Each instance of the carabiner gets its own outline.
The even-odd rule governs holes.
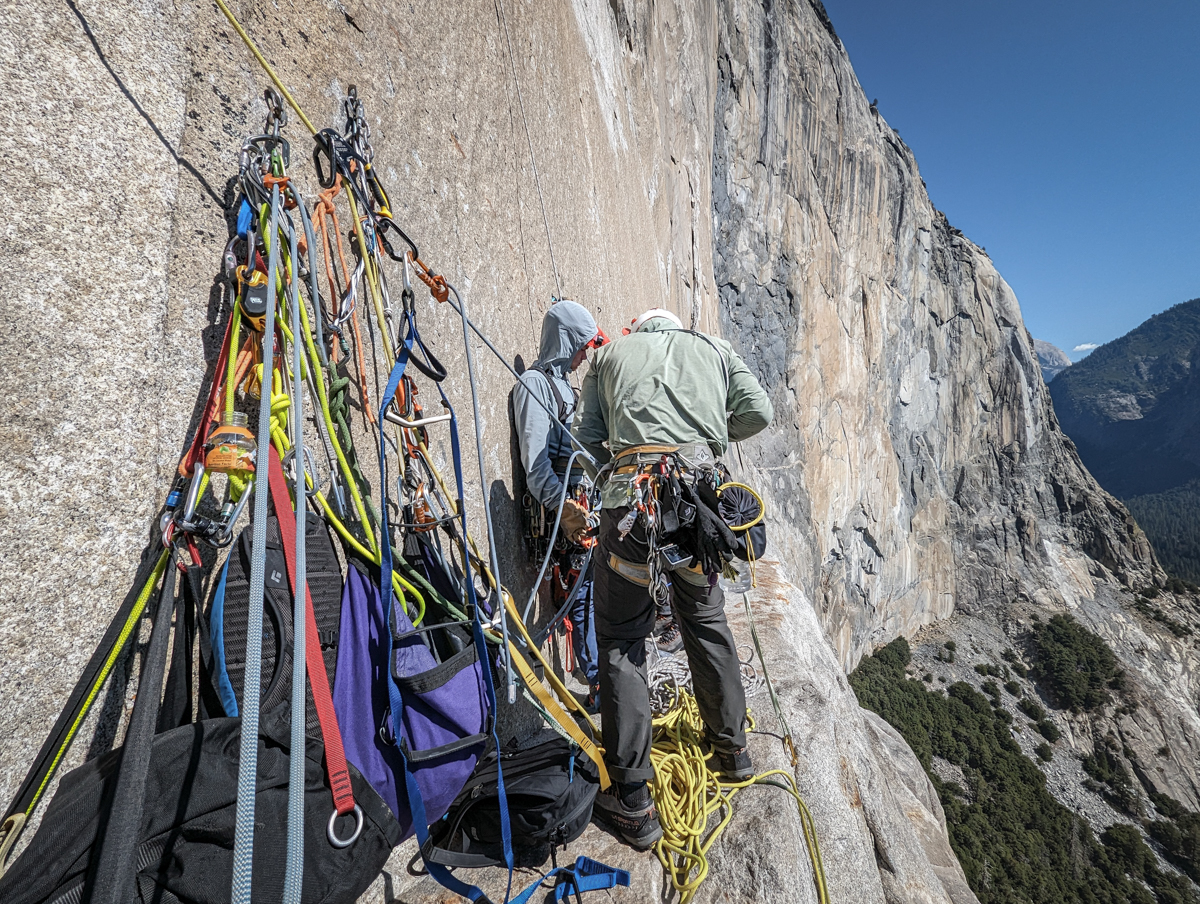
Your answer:
[[[376,228],[380,238],[380,242],[385,251],[394,262],[403,262],[406,258],[398,256],[386,234],[388,229],[394,229],[411,250],[413,259],[419,259],[420,255],[417,247],[413,241],[394,221],[390,216],[381,212],[376,218]]]
[[[337,173],[337,168],[334,156],[332,136],[337,135],[333,130],[325,129],[314,136],[315,145],[312,156],[317,175],[318,182],[323,189],[329,189],[334,186]],[[322,152],[330,163],[327,177],[322,165],[321,158]]]

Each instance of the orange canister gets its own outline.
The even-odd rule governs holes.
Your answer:
[[[222,418],[221,423],[212,430],[206,442],[205,468],[210,472],[254,474],[257,448],[255,438],[248,428],[248,417],[242,412],[233,412]]]

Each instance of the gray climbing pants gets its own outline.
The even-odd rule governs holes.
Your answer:
[[[649,548],[640,523],[622,540],[616,526],[628,511],[627,507],[602,511],[595,575],[595,610],[599,664],[601,725],[607,768],[614,781],[630,784],[654,778],[650,757],[652,734],[645,641],[653,629],[657,610],[648,588],[625,563],[646,563]],[[724,613],[724,596],[720,587],[696,586],[675,575],[672,581],[673,605],[693,679],[693,688],[709,741],[720,752],[730,753],[746,745],[745,727],[746,703],[735,644]]]

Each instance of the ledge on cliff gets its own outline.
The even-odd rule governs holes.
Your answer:
[[[781,579],[777,563],[765,562],[759,572],[758,590],[751,591],[756,623],[770,670],[800,755],[800,765],[793,770],[778,735],[778,726],[765,691],[750,701],[758,729],[749,741],[756,768],[792,771],[815,822],[831,901],[861,904],[972,904],[976,901],[950,848],[942,809],[920,763],[898,733],[879,717],[860,708],[803,592]],[[710,873],[695,900],[803,904],[817,901],[811,867],[794,802],[777,788],[759,787],[745,790],[735,799],[734,819],[710,852]],[[569,862],[581,854],[631,872],[631,888],[612,891],[615,900],[659,901],[668,899],[663,870],[652,852],[638,853],[594,825],[559,855],[559,862]],[[386,871],[364,898],[365,902],[403,901],[407,904],[441,904],[446,892],[430,878],[411,875],[409,867],[417,852],[412,839],[395,851]],[[485,892],[502,901],[506,876],[502,869],[470,871]],[[749,627],[742,609],[731,600],[727,612],[739,645],[750,646]],[[514,881],[519,886],[534,881],[538,872],[524,869]]]

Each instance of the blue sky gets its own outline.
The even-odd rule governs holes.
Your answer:
[[[934,204],[975,242],[984,246],[1017,295],[1032,335],[1054,343],[1077,359],[1087,352],[1076,347],[1113,340],[1157,312],[1200,295],[1200,3],[1195,0],[1155,0],[1149,3],[994,0],[825,0],[825,6],[869,100],[878,98],[880,112],[913,150]]]

